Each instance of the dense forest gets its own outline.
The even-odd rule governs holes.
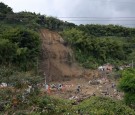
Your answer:
[[[0,3],[0,26],[1,24],[0,33],[0,49],[1,47],[0,56],[0,64],[3,64],[10,65],[8,64],[17,65],[23,70],[27,70],[28,68],[35,67],[33,66],[38,59],[40,48],[40,40],[38,32],[40,28],[46,28],[52,30],[58,31],[62,31],[66,28],[71,28],[76,26],[75,24],[62,21],[57,19],[58,18],[51,17],[47,17],[47,16],[29,12],[24,12],[14,13],[11,8],[6,5],[2,3]]]
[[[57,19],[57,18],[39,14],[23,11],[18,13],[14,13],[12,9],[8,6],[3,3],[0,3],[0,83],[5,82],[10,87],[14,86],[16,90],[5,89],[1,89],[0,94],[0,113],[4,114],[7,113],[18,115],[25,115],[29,114],[34,115],[75,115],[79,114],[106,115],[129,115],[135,115],[135,111],[126,105],[134,105],[134,78],[135,72],[130,70],[122,72],[123,79],[121,79],[119,87],[126,93],[126,103],[112,100],[107,98],[97,97],[93,97],[82,102],[75,106],[73,101],[69,101],[60,99],[55,99],[51,97],[41,95],[40,90],[34,85],[39,83],[44,79],[38,73],[37,66],[38,68],[38,62],[40,58],[40,53],[41,44],[39,32],[40,29],[44,28],[59,32],[67,43],[68,47],[69,46],[73,49],[75,58],[80,64],[86,68],[91,68],[95,69],[100,65],[106,63],[111,63],[117,66],[119,65],[131,63],[131,60],[135,60],[135,28],[129,28],[116,25],[78,25]],[[23,91],[29,85],[33,85],[34,89],[30,94],[24,94]],[[18,101],[18,107],[13,109],[12,101],[15,95]],[[131,80],[126,83],[129,72]],[[26,97],[26,99],[24,102],[22,95]],[[127,92],[127,88],[131,90]],[[33,112],[30,111],[34,108]],[[132,87],[129,85],[131,83]]]
[[[97,68],[99,65],[107,63],[111,63],[115,65],[129,64],[133,59],[134,61],[135,53],[135,30],[134,28],[130,28],[124,27],[117,25],[80,25],[78,26],[72,23],[69,23],[65,21],[63,21],[53,17],[49,17],[45,15],[38,14],[29,12],[25,12],[13,13],[12,9],[10,7],[6,6],[1,3],[0,18],[1,29],[0,30],[0,38],[4,39],[4,40],[1,41],[1,45],[5,43],[6,42],[12,42],[11,46],[7,46],[12,48],[12,44],[19,44],[15,41],[7,39],[5,42],[5,34],[9,33],[9,35],[6,35],[8,39],[10,37],[16,37],[11,35],[12,33],[13,35],[16,31],[19,33],[17,33],[20,37],[20,39],[22,39],[21,37],[27,36],[22,34],[25,29],[25,33],[30,34],[33,32],[33,37],[37,37],[38,39],[38,32],[39,28],[48,28],[48,29],[60,32],[63,37],[67,42],[74,50],[74,54],[76,58],[82,65],[83,66],[87,68]],[[30,49],[26,46],[20,46],[16,45],[16,47],[22,48],[24,48],[20,50],[18,49],[16,53],[20,51],[25,52],[26,48]],[[37,56],[37,53],[39,49],[39,47],[38,48],[32,49],[31,49]],[[36,41],[34,42],[39,44],[40,44],[40,41]],[[24,42],[25,41],[17,40],[20,42]],[[35,47],[39,45],[35,44]],[[18,31],[17,29],[19,29],[20,33]],[[12,59],[12,63],[13,61],[15,59]],[[29,38],[31,36],[29,35],[28,35]],[[33,59],[36,57],[32,57]],[[35,38],[32,39],[36,40]],[[3,62],[1,59],[0,61]],[[23,44],[25,43],[20,43]]]
[[[129,28],[123,27],[116,25],[81,25],[79,26],[71,29],[67,29],[62,32],[62,34],[65,39],[74,50],[76,59],[85,67],[88,68],[97,68],[97,66],[103,64],[107,63],[111,63],[118,66],[118,65],[127,64],[131,63],[131,60],[134,60],[134,55],[135,45],[134,41],[135,41],[134,35],[135,37],[135,29],[133,28]]]

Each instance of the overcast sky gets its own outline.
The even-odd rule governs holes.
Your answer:
[[[76,23],[77,24],[116,24],[130,26],[132,27],[133,25],[135,28],[135,0],[0,0],[2,2],[3,2],[11,7],[12,7],[14,12],[25,11],[29,11],[47,15],[48,16],[52,16],[57,17],[63,20],[65,20]]]

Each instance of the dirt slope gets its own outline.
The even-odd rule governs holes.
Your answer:
[[[42,45],[42,57],[40,65],[40,69],[42,73],[45,72],[49,81],[52,81],[67,80],[72,77],[78,77],[83,75],[84,77],[84,69],[78,66],[74,61],[72,50],[68,47],[64,45],[64,41],[60,35],[56,32],[50,31],[46,29],[43,29],[39,32],[41,33]]]

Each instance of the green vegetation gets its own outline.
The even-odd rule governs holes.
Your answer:
[[[101,97],[91,97],[90,99],[86,100],[79,104],[78,109],[79,111],[80,109],[80,113],[84,114],[95,115],[135,115],[135,111],[134,111],[128,107],[123,104],[124,103],[114,101],[114,100],[109,99]]]
[[[88,25],[84,26],[80,25],[80,26],[71,29],[67,29],[62,32],[62,35],[64,38],[70,45],[74,50],[76,59],[85,67],[88,68],[95,68],[99,65],[106,63],[111,63],[115,65],[118,65],[131,62],[131,59],[134,60],[134,53],[135,49],[134,45],[135,35],[135,29],[118,26],[108,25],[109,26],[93,25]]]
[[[95,25],[91,25],[87,24],[88,25],[82,25],[78,26],[78,29],[82,31],[83,31],[89,35],[93,35],[97,37],[105,36],[109,36],[124,37],[134,37],[135,35],[135,29],[133,28],[128,28],[117,25],[110,25],[112,24],[108,25],[97,25],[99,24]]]
[[[122,72],[122,78],[121,78],[119,83],[119,87],[123,92],[124,90],[125,96],[125,100],[126,104],[133,106],[135,106],[135,70],[133,69],[129,69]]]
[[[12,14],[13,13],[12,9],[3,3],[0,3],[0,20],[4,19],[5,18],[7,14]]]
[[[39,88],[37,84],[44,80],[37,73],[37,63],[40,57],[40,48],[41,44],[40,37],[38,33],[41,28],[45,28],[56,31],[61,32],[64,38],[67,42],[73,49],[75,54],[76,59],[86,68],[95,68],[99,65],[109,62],[117,65],[125,63],[135,59],[135,28],[127,28],[119,26],[109,25],[105,26],[101,25],[84,25],[76,26],[75,24],[62,21],[56,18],[29,12],[24,12],[14,13],[11,8],[4,4],[0,2],[0,26],[1,24],[0,33],[0,83],[7,83],[8,87],[1,89],[0,94],[0,110],[1,114],[10,113],[8,114],[25,115],[72,115],[81,114],[80,111],[82,114],[103,115],[129,115],[135,115],[135,112],[127,106],[120,102],[104,98],[98,97],[92,97],[88,100],[84,101],[78,105],[73,106],[72,102],[64,100],[56,99],[49,96],[43,95]],[[128,70],[123,72],[119,87],[125,92],[125,100],[128,105],[133,105],[135,101],[134,95],[135,89],[134,79],[135,70]],[[26,89],[30,84],[33,88],[31,92],[27,93]],[[13,101],[14,97],[17,101],[17,105],[15,107]]]
[[[7,65],[7,66],[12,64],[13,66],[17,66],[22,70],[24,71],[33,69],[34,66],[35,68],[36,63],[38,60],[40,52],[40,40],[38,32],[39,32],[39,29],[44,28],[45,28],[57,31],[61,31],[66,28],[70,28],[75,27],[75,24],[62,21],[57,19],[58,18],[51,17],[47,17],[47,16],[29,12],[24,12],[14,13],[11,8],[4,4],[5,3],[0,3],[0,26],[1,24],[0,33],[0,49],[1,47],[0,56],[0,64]]]
[[[13,29],[4,32],[0,39],[0,49],[1,47],[0,54],[0,64],[6,65],[9,64],[18,65],[18,66],[23,68],[21,69],[27,70],[27,69],[32,67],[33,65],[33,63],[38,57],[39,52],[40,48],[40,42],[38,34],[33,31],[27,29],[27,30],[22,29],[20,28],[16,28],[18,29]]]
[[[21,114],[26,115],[60,115],[64,114],[65,115],[69,115],[66,113],[73,113],[72,111],[73,109],[71,107],[71,102],[69,102],[65,100],[56,99],[46,95],[44,96],[40,95],[39,92],[35,93],[31,92],[30,94],[23,94],[20,92],[16,94],[16,99],[18,103],[16,107],[13,106],[13,98],[14,97],[10,96],[14,94],[9,90],[1,90],[0,94],[6,99],[6,101],[1,101],[0,106],[0,111],[4,113],[4,112],[8,112],[8,114],[12,114],[19,115]],[[2,102],[6,105],[2,106]],[[4,96],[6,92],[7,96]],[[23,95],[25,98],[25,99],[21,96]],[[72,115],[74,114],[69,114]],[[69,109],[70,108],[72,109]]]
[[[91,97],[91,98],[84,101],[77,105],[72,105],[72,102],[70,101],[59,99],[54,98],[46,95],[47,96],[43,96],[39,94],[30,93],[32,94],[27,94],[27,99],[25,100],[21,103],[22,99],[20,95],[18,95],[18,98],[19,102],[16,108],[13,108],[12,105],[12,101],[11,104],[9,100],[8,105],[7,102],[5,107],[4,105],[3,112],[6,111],[7,113],[19,115],[21,114],[26,115],[78,115],[82,114],[99,115],[135,115],[135,111],[124,104],[124,103],[116,101],[111,100],[111,99],[99,97]],[[11,94],[11,92],[7,90],[6,92],[9,94]],[[9,95],[8,97],[4,97],[9,99]],[[2,90],[1,94],[4,93]]]
[[[13,28],[17,28],[21,29],[34,31],[36,33],[38,32],[40,28],[48,28],[48,29],[57,31],[61,32],[66,41],[69,43],[74,50],[74,53],[76,58],[82,65],[83,66],[87,68],[96,68],[100,65],[106,63],[111,63],[116,65],[120,65],[131,62],[131,60],[135,60],[134,57],[135,52],[134,54],[135,49],[134,45],[135,37],[135,29],[133,28],[128,28],[116,25],[80,25],[78,26],[72,23],[65,22],[53,17],[49,17],[47,16],[29,12],[25,12],[13,13],[12,9],[9,7],[5,5],[3,10],[2,8],[1,13],[5,15],[3,19],[2,17],[0,23],[2,27],[0,30],[1,33],[6,30],[7,32],[5,32],[6,34],[8,31],[12,31]],[[3,41],[2,42],[6,43],[9,41]],[[12,47],[13,43],[12,45],[7,47]],[[3,3],[0,4],[3,5]],[[0,37],[2,36],[1,34]],[[23,50],[25,53],[24,49]]]
[[[75,24],[67,22],[62,21],[56,18],[49,16],[51,17],[44,15],[42,15],[38,14],[25,11],[24,13],[24,11],[17,13],[13,13],[12,9],[6,5],[2,3],[0,3],[0,23],[3,27],[3,25],[15,27],[17,26],[18,27],[22,27],[26,29],[26,28],[29,29],[38,31],[41,28],[47,28],[51,30],[60,31],[61,31],[66,28],[71,28],[76,26]]]

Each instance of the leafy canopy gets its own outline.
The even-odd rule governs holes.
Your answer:
[[[37,58],[39,54],[40,46],[40,41],[39,36],[36,32],[26,29],[25,30],[21,28],[16,28],[14,29],[10,29],[4,32],[0,38],[0,49],[1,47],[0,54],[0,63],[3,64],[7,64],[12,63],[13,65],[17,65],[22,66],[26,68],[30,67]]]
[[[132,54],[133,48],[134,50],[133,43],[135,42],[128,42],[129,39],[128,39],[121,37],[111,36],[113,37],[105,36],[105,35],[101,37],[97,36],[93,35],[95,34],[90,34],[87,31],[90,31],[92,30],[87,30],[86,32],[87,27],[88,26],[84,27],[84,30],[83,30],[76,28],[68,29],[63,31],[62,34],[62,35],[64,38],[68,43],[74,50],[76,59],[85,67],[88,68],[90,68],[100,64],[108,63],[114,63],[127,61],[129,57],[127,56],[130,54]],[[95,33],[98,26],[95,25]],[[103,30],[107,32],[109,31],[105,30]],[[130,41],[133,40],[132,38]],[[90,28],[90,25],[89,26]]]
[[[124,70],[122,73],[122,78],[121,78],[119,83],[119,87],[123,92],[124,90],[125,96],[125,100],[127,104],[131,105],[135,105],[135,70],[133,69],[126,69],[128,70]]]

